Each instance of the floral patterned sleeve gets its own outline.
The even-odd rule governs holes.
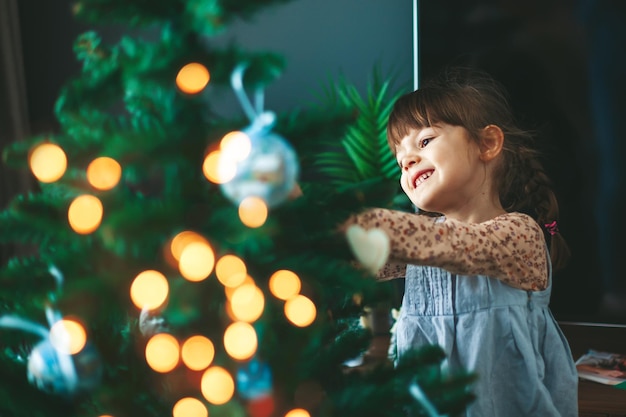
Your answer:
[[[508,213],[482,223],[466,223],[448,219],[436,218],[410,213],[385,209],[372,209],[353,217],[349,223],[355,223],[366,229],[381,228],[389,235],[391,247],[388,265],[378,274],[380,279],[387,279],[404,276],[404,264],[413,264],[440,267],[454,273],[466,275],[482,275],[499,279],[514,287],[529,290],[541,290],[546,288],[548,281],[548,266],[543,233],[539,225],[529,216],[519,213]]]

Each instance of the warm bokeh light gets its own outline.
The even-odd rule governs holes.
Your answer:
[[[188,280],[195,282],[204,280],[209,276],[213,269],[215,262],[215,258],[213,250],[209,244],[204,242],[192,242],[185,247],[180,256],[179,265],[179,270],[182,276]]]
[[[314,303],[308,298],[302,295],[296,295],[286,301],[284,308],[285,315],[290,322],[299,327],[305,327],[311,324],[316,319],[316,308]]]
[[[171,335],[166,333],[160,333],[151,337],[146,346],[145,351],[146,360],[149,366],[156,372],[165,373],[171,371],[178,365],[180,348],[177,339]]]
[[[99,226],[102,220],[103,214],[103,206],[101,202],[97,197],[90,195],[82,195],[73,200],[68,210],[68,218],[70,226],[76,233],[83,234],[88,234],[94,232]]]
[[[272,294],[277,298],[282,300],[286,300],[298,294],[301,288],[301,281],[297,274],[289,270],[278,270],[269,278],[269,287]]]
[[[221,257],[217,262],[215,268],[216,275],[219,281],[226,287],[234,288],[242,284],[246,278],[247,270],[245,263],[239,257],[229,254]]]
[[[189,63],[182,68],[178,73],[176,79],[176,84],[181,91],[188,94],[195,94],[201,92],[207,85],[210,79],[210,75],[208,69],[203,65],[199,63]]]
[[[265,300],[263,292],[256,285],[250,284],[243,284],[235,289],[230,298],[230,305],[232,314],[239,320],[247,322],[252,322],[258,319],[262,315],[265,304]]]
[[[245,225],[251,228],[256,228],[262,226],[268,218],[268,208],[264,200],[258,197],[252,196],[244,198],[239,205],[238,212],[241,221]]]
[[[53,346],[59,351],[70,354],[75,354],[81,351],[84,347],[86,343],[86,332],[83,326],[76,321],[69,319],[64,319],[58,321],[51,326],[50,333],[50,340]]]
[[[251,358],[257,350],[258,342],[256,332],[251,324],[244,322],[235,322],[228,326],[224,334],[224,346],[227,353],[233,358],[239,360],[245,360]]]
[[[208,417],[209,413],[205,405],[199,400],[195,398],[190,397],[186,397],[181,399],[174,405],[172,413],[174,417]]]
[[[43,143],[32,149],[29,156],[29,162],[30,168],[34,176],[40,181],[46,183],[51,183],[61,178],[64,174],[67,168],[67,158],[65,153],[61,147],[55,144],[49,143]]]
[[[208,180],[216,184],[222,184],[228,182],[234,178],[237,171],[236,160],[229,158],[223,157],[221,150],[211,152],[205,157],[202,168],[205,176]]]
[[[158,308],[167,300],[169,292],[169,285],[165,276],[161,273],[155,270],[146,270],[137,275],[131,284],[130,293],[131,299],[135,306],[141,309],[145,308],[151,310]]]
[[[231,300],[234,293],[239,286],[249,284],[253,285],[257,285],[256,284],[254,280],[250,275],[246,275],[246,276],[243,281],[240,285],[236,287],[225,287],[225,293],[228,300]]]
[[[251,149],[251,141],[248,135],[240,131],[233,131],[225,135],[220,142],[220,148],[222,157],[237,162],[244,160],[249,156]]]
[[[196,242],[207,243],[208,245],[208,241],[203,236],[198,233],[191,231],[182,231],[175,236],[171,241],[170,246],[170,250],[172,255],[176,261],[180,261],[180,256],[183,251],[188,244]]]
[[[205,369],[210,365],[214,358],[215,352],[214,346],[210,339],[200,335],[196,335],[188,338],[182,345],[181,352],[182,361],[189,369],[197,371]]]
[[[201,391],[205,399],[211,403],[217,405],[223,404],[229,401],[233,396],[235,387],[233,378],[225,368],[214,366],[205,371],[201,380]]]
[[[107,157],[100,157],[93,160],[87,167],[87,180],[93,187],[99,190],[109,190],[115,187],[119,182],[121,177],[122,171],[121,165],[114,159]]]
[[[245,158],[249,155],[251,148],[250,138],[244,132],[235,131],[227,134],[223,137],[220,143],[220,149],[209,152],[205,157],[202,168],[205,176],[208,180],[216,184],[223,184],[232,180],[237,175],[237,163]]]
[[[285,417],[310,417],[310,413],[304,409],[300,408],[296,408],[291,410],[285,414]]]

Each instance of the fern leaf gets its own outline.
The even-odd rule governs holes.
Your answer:
[[[388,118],[395,102],[400,95],[404,94],[403,90],[392,91],[392,77],[384,78],[380,70],[374,69],[372,77],[366,88],[366,94],[361,94],[357,88],[342,77],[334,85],[334,89],[328,89],[327,94],[338,104],[352,109],[357,112],[356,120],[348,126],[340,142],[340,147],[335,143],[329,143],[326,149],[318,155],[316,166],[320,172],[327,176],[332,184],[338,185],[345,184],[354,184],[376,178],[395,179],[399,177],[399,170],[394,156],[389,150],[386,133]]]

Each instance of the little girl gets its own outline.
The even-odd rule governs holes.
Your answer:
[[[536,154],[529,146],[530,135],[516,127],[503,89],[487,75],[458,71],[445,72],[444,77],[400,98],[395,104],[388,125],[388,142],[401,168],[401,187],[421,214],[381,209],[371,209],[355,216],[346,225],[356,223],[365,228],[380,228],[387,232],[391,245],[389,265],[380,273],[382,278],[405,277],[405,290],[400,316],[396,324],[396,349],[399,361],[407,350],[429,344],[438,344],[446,351],[449,370],[469,370],[479,376],[474,389],[476,399],[467,409],[465,416],[477,417],[558,416],[577,417],[577,374],[568,344],[549,310],[552,267],[561,266],[569,253],[557,227],[558,205]]]

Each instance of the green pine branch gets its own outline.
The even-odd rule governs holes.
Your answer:
[[[356,87],[343,78],[336,83],[334,97],[342,107],[353,109],[357,116],[355,122],[350,124],[339,143],[325,143],[328,149],[320,154],[316,166],[333,184],[344,185],[379,177],[387,179],[395,179],[399,177],[399,171],[396,162],[387,145],[386,132],[386,124],[394,102],[404,92],[400,90],[392,92],[393,79],[383,79],[379,70],[375,70],[372,78],[368,84],[364,97]]]

